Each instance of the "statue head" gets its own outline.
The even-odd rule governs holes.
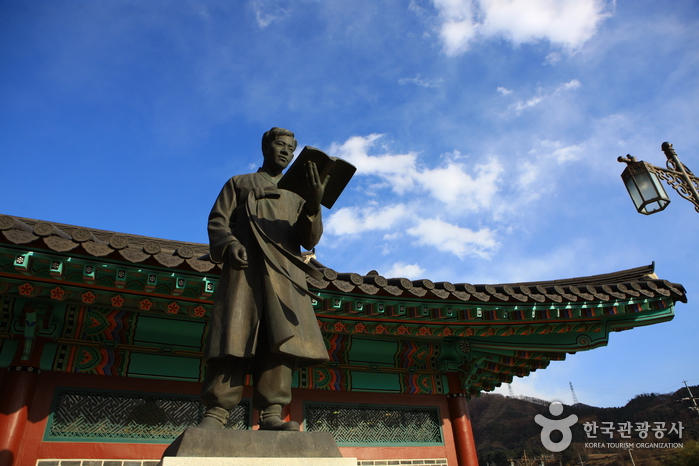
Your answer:
[[[293,132],[282,128],[275,127],[264,133],[262,139],[262,150],[264,158],[263,168],[269,173],[275,176],[279,174],[286,168],[293,158],[297,143]]]
[[[286,129],[277,127],[273,127],[268,131],[263,134],[262,139],[262,151],[264,155],[266,148],[270,143],[274,141],[280,136],[287,136],[293,139],[295,144],[297,144],[294,133]]]

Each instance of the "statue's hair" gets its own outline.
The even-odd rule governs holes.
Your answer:
[[[280,136],[286,136],[291,137],[294,141],[295,146],[298,144],[295,138],[294,133],[286,129],[277,127],[273,127],[268,131],[263,134],[262,141],[262,151],[264,152],[266,147],[273,142]]]

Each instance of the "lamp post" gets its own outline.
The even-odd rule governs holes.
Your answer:
[[[638,160],[630,155],[626,157],[617,157],[619,162],[628,164],[621,176],[638,212],[643,214],[648,215],[664,210],[670,202],[669,198],[660,180],[664,180],[684,198],[693,203],[697,212],[699,212],[699,179],[683,164],[679,160],[675,151],[670,143],[664,142],[661,147],[667,158],[666,169]]]

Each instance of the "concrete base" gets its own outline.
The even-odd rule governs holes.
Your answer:
[[[342,465],[356,465],[356,459],[346,459],[350,462],[345,462],[331,434],[326,432],[253,431],[247,430],[208,429],[189,427],[164,452],[162,466],[196,465],[248,466],[297,465],[301,466]]]
[[[162,461],[162,466],[357,466],[357,462],[356,458],[212,458],[190,457],[164,457]]]

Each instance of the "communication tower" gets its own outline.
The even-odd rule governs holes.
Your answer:
[[[572,382],[569,382],[570,388],[572,393],[573,403],[575,405],[579,404],[579,402],[576,395],[573,387]]]

